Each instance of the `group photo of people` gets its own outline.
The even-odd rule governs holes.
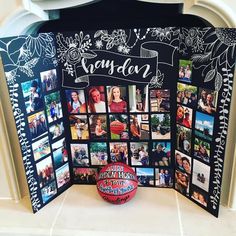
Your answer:
[[[206,193],[202,190],[198,188],[197,189],[194,185],[194,187],[192,187],[192,191],[191,198],[195,201],[199,203],[205,207],[207,207],[207,193]]]
[[[64,163],[68,162],[68,153],[66,145],[65,138],[63,138],[52,144],[52,152],[53,156],[54,166],[56,169],[63,165]]]
[[[188,60],[179,60],[179,79],[180,81],[189,82],[189,83],[192,82],[192,61]]]
[[[89,166],[90,163],[89,162],[88,145],[89,144],[80,143],[82,144],[72,143],[74,144],[70,144],[71,149],[71,153],[73,166],[77,167],[84,166]]]
[[[128,86],[129,96],[129,108],[130,112],[148,112],[149,110],[148,92],[148,86],[136,85],[130,85]]]
[[[192,109],[179,104],[177,104],[176,120],[176,124],[177,123],[184,126],[188,128],[192,128],[192,119],[193,113]]]
[[[33,156],[34,154],[34,160],[37,161],[49,154],[51,152],[48,136],[45,137],[33,143],[32,144]]]
[[[210,145],[209,143],[202,140],[198,138],[195,138],[194,143],[194,155],[195,157],[200,159],[208,163],[210,163]]]
[[[89,133],[88,122],[87,115],[70,115],[69,118],[70,126],[71,136],[72,140],[88,140],[89,138]]]
[[[158,89],[154,90],[150,90],[150,101],[151,111],[154,112],[170,112],[170,90],[168,89]]]
[[[177,83],[177,103],[180,103],[187,106],[192,108],[196,108],[197,106],[198,101],[197,94],[197,87],[195,86],[189,85],[182,83]]]
[[[63,135],[64,133],[64,128],[63,121],[59,121],[54,124],[50,126],[49,127],[49,133],[52,140],[57,138]]]
[[[151,155],[150,160],[150,164],[153,166],[170,166],[171,162],[171,143],[169,142],[153,142],[152,152]]]
[[[90,131],[90,135],[92,139],[107,139],[109,133],[107,129],[107,116],[105,115],[99,114],[101,115],[90,115],[89,117]]]
[[[56,170],[56,176],[57,184],[58,188],[60,188],[68,183],[69,183],[70,179],[70,175],[69,164],[67,163],[65,164]]]
[[[198,108],[200,110],[209,114],[215,114],[216,110],[217,102],[218,92],[207,89],[200,88],[199,91]]]
[[[128,147],[126,142],[110,142],[109,146],[110,150],[110,156],[111,162],[121,162],[127,164],[128,164]]]
[[[105,142],[91,142],[90,145],[90,155],[91,165],[104,165],[108,164],[108,150],[107,143]]]
[[[179,152],[180,151],[175,151],[175,158],[176,168],[182,172],[189,174],[191,174],[191,157],[188,156],[183,153]]]
[[[25,104],[26,112],[29,113],[42,109],[44,106],[43,98],[42,93],[40,86],[40,82],[39,79],[35,79],[33,80],[27,81],[23,83],[21,83],[22,90]]]
[[[149,153],[148,142],[131,142],[130,145],[131,164],[133,166],[148,166],[149,164]]]
[[[159,187],[172,187],[173,185],[173,174],[172,170],[169,169],[157,168],[155,170],[155,183],[156,183],[155,185]]]
[[[53,70],[44,71],[40,73],[40,75],[42,86],[43,92],[47,92],[49,91],[57,88],[58,84],[57,74],[56,69],[51,69]]]
[[[48,129],[46,120],[44,111],[40,111],[42,112],[38,112],[32,115],[28,116],[28,121],[30,133],[32,140],[45,134],[48,132]]]
[[[77,183],[84,184],[96,184],[97,170],[96,168],[74,168],[73,171],[74,175],[74,179]]]
[[[190,155],[191,151],[192,134],[192,130],[187,128],[183,126],[177,125],[177,140],[176,138],[177,144],[177,149],[189,155]]]
[[[86,108],[86,104],[84,90],[65,90],[67,102],[67,107],[68,113],[72,114],[76,114],[85,113],[87,112]]]
[[[141,140],[145,140],[149,139],[150,131],[149,119],[149,115],[147,114],[131,114],[130,117],[130,139],[136,141]]]
[[[176,170],[175,173],[175,189],[181,193],[182,194],[186,196],[189,196],[189,189],[190,175],[189,175],[186,173],[182,172],[178,170]]]
[[[154,186],[154,169],[152,168],[136,168],[136,173],[138,181],[138,184],[139,186],[150,187]]]

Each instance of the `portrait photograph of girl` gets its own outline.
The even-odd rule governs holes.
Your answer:
[[[205,207],[207,207],[208,197],[208,193],[201,189],[193,185],[192,188],[191,198],[198,203]]]
[[[129,108],[130,112],[147,112],[149,111],[148,94],[148,86],[133,85],[129,85],[128,87],[129,95]]]
[[[190,155],[191,151],[191,144],[192,130],[187,128],[183,126],[177,125],[177,149],[186,154]]]
[[[86,113],[86,106],[85,99],[84,90],[65,90],[67,102],[67,108],[69,113],[74,114]]]
[[[189,196],[189,187],[190,177],[189,175],[178,170],[176,170],[175,173],[175,189],[181,193],[186,196]]]
[[[92,139],[107,139],[108,132],[107,131],[107,116],[105,115],[90,115],[89,117],[90,131],[90,135]]]
[[[193,112],[192,109],[179,104],[177,104],[177,105],[176,122],[181,125],[186,126],[184,127],[191,128],[192,126],[192,116]]]
[[[150,90],[150,95],[151,111],[154,112],[169,112],[170,110],[170,90],[166,89],[157,89],[155,90]]]
[[[183,153],[179,152],[180,151],[175,151],[175,158],[176,168],[181,171],[190,175],[191,173],[191,157],[188,156]]]
[[[70,115],[69,118],[70,124],[71,138],[74,140],[85,140],[89,139],[88,123],[87,116],[88,115]]]
[[[107,92],[108,104],[108,108],[109,112],[114,113],[122,113],[127,112],[127,92],[126,87],[118,86],[107,86]]]
[[[130,145],[131,164],[133,166],[148,166],[149,164],[149,155],[148,142],[131,142]]]
[[[109,146],[110,150],[110,156],[111,162],[121,162],[127,164],[128,164],[128,150],[127,143],[125,142],[110,142]]]
[[[105,94],[105,90],[104,86],[96,86],[92,87],[89,87],[87,91],[87,95],[88,99],[87,98],[88,104],[88,112],[91,113],[105,113],[106,111]]]
[[[204,161],[205,162],[210,163],[210,143],[209,143],[198,138],[195,138],[194,143],[194,155],[195,157],[200,159]]]

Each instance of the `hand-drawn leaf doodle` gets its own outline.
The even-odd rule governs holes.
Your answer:
[[[218,71],[215,79],[215,90],[218,91],[221,89],[223,81],[222,83],[222,79],[223,80],[222,76]]]
[[[209,71],[208,71],[205,77],[204,82],[208,82],[214,79],[216,75],[216,71],[217,70],[213,69]]]
[[[82,53],[81,55],[83,58],[90,59],[94,58],[98,55],[94,52],[92,51],[88,51],[90,52]]]

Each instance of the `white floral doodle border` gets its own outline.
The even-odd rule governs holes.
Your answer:
[[[36,212],[42,207],[40,199],[38,195],[38,183],[34,176],[35,172],[34,167],[31,160],[32,156],[30,141],[26,134],[26,126],[25,115],[19,107],[18,96],[19,89],[20,85],[17,82],[17,77],[20,77],[20,72],[24,74],[28,77],[33,77],[34,75],[33,69],[38,63],[41,58],[44,64],[52,64],[55,66],[57,65],[55,45],[54,47],[53,42],[52,34],[43,33],[36,36],[19,36],[11,40],[6,43],[2,40],[0,40],[0,52],[2,55],[4,66],[5,73],[9,90],[10,99],[16,124],[17,132],[22,153],[22,157],[29,189],[32,206],[34,212]]]

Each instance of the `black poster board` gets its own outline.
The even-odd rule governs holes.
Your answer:
[[[131,165],[136,172],[141,187],[167,187],[175,189],[214,215],[218,215],[221,184],[231,96],[232,92],[236,36],[234,29],[159,27],[157,28],[101,30],[95,31],[48,33],[10,38],[0,40],[0,49],[20,143],[34,212],[35,212],[73,184],[96,184],[95,177],[101,167],[110,162],[120,161]]]

